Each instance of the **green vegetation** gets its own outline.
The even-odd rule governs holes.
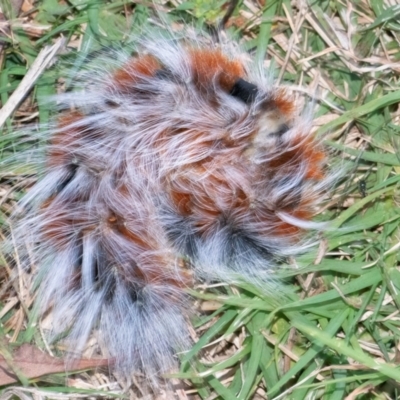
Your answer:
[[[331,228],[320,236],[320,247],[296,259],[279,273],[284,281],[285,293],[266,295],[250,285],[199,287],[193,293],[202,311],[193,323],[199,340],[188,353],[181,355],[182,367],[173,377],[186,378],[183,388],[172,387],[167,393],[167,399],[324,399],[400,399],[400,272],[399,267],[400,223],[400,107],[400,40],[399,5],[394,1],[371,0],[339,1],[240,0],[227,25],[227,30],[241,41],[249,52],[274,71],[277,80],[291,87],[303,104],[315,103],[315,129],[332,153],[332,167],[346,170],[321,211],[318,220],[332,220]],[[1,4],[5,22],[0,34],[0,102],[4,106],[44,47],[64,37],[68,45],[57,64],[43,72],[3,126],[0,138],[1,159],[20,153],[25,146],[13,125],[23,129],[26,123],[49,121],[50,112],[43,98],[69,86],[64,74],[67,63],[79,67],[80,54],[107,46],[123,45],[157,19],[156,10],[171,23],[216,26],[229,5],[223,0],[164,1],[40,0],[31,5],[26,1],[21,11],[13,9],[12,0],[4,0]],[[33,300],[29,293],[29,281],[24,275],[11,279],[18,264],[4,259],[1,267],[0,354],[12,365],[11,347],[31,342],[48,351],[31,306]],[[91,398],[103,396],[123,398],[123,387],[105,371],[88,371],[68,377],[59,373],[31,380],[19,375],[19,383],[1,388],[0,398]],[[0,221],[3,225],[12,207],[22,194],[22,188],[34,179],[35,171],[24,162],[1,171]],[[125,397],[146,399],[138,384]],[[50,349],[57,356],[63,351],[55,346]]]

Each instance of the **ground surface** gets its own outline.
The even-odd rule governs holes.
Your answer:
[[[320,247],[293,261],[293,266],[282,271],[291,292],[277,308],[274,296],[260,295],[254,287],[199,287],[194,294],[203,313],[195,319],[193,335],[199,339],[190,352],[182,356],[182,368],[175,376],[172,387],[159,394],[157,398],[198,399],[398,399],[400,390],[399,345],[400,336],[399,203],[400,161],[400,88],[399,83],[400,61],[400,7],[395,0],[323,1],[241,0],[226,25],[226,29],[237,36],[252,55],[274,71],[277,80],[289,85],[303,103],[315,102],[315,132],[323,138],[332,156],[332,168],[344,168],[346,172],[322,208],[318,220],[333,220],[332,229],[321,235]],[[5,121],[0,138],[2,161],[24,150],[24,145],[11,126],[23,127],[27,123],[46,122],[50,116],[46,104],[37,100],[64,88],[63,64],[38,73],[24,88],[20,86],[22,78],[33,69],[41,49],[64,38],[69,45],[61,57],[65,61],[76,58],[75,51],[119,43],[158,19],[154,12],[167,13],[174,23],[218,25],[230,6],[224,0],[156,1],[42,0],[35,2],[6,0],[1,3],[0,34],[0,121]],[[28,279],[24,273],[14,278],[18,263],[8,258],[1,261],[0,345],[1,367],[17,372],[19,380],[12,383],[0,375],[0,399],[116,398],[151,399],[139,378],[127,393],[122,382],[102,369],[86,365],[87,371],[66,376],[62,366],[46,355],[61,356],[63,348],[46,344],[33,312]],[[26,163],[1,168],[0,219],[6,233],[5,220],[26,186],[35,180],[35,171]],[[24,102],[9,102],[12,92],[19,90]],[[47,375],[36,379],[37,371]],[[30,342],[34,347],[19,347]],[[56,61],[51,53],[47,59]]]

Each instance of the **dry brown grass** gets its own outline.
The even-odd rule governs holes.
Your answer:
[[[264,61],[265,67],[275,69],[277,81],[288,85],[301,103],[316,103],[314,128],[332,150],[332,167],[344,166],[347,172],[322,210],[320,219],[333,220],[336,229],[322,235],[320,248],[293,261],[294,268],[282,270],[289,292],[277,309],[275,296],[263,295],[249,285],[238,287],[200,287],[193,293],[203,314],[194,322],[193,336],[198,342],[189,353],[182,356],[182,368],[168,389],[156,396],[147,393],[140,378],[128,390],[118,378],[100,370],[91,370],[74,375],[56,374],[29,381],[21,375],[18,384],[1,387],[1,399],[89,398],[106,397],[141,399],[330,399],[399,399],[400,301],[398,183],[400,179],[399,75],[400,69],[400,7],[396,1],[258,1],[242,0],[227,23],[227,30],[236,34],[253,56]],[[75,51],[84,49],[89,40],[105,46],[126,40],[126,32],[138,30],[150,20],[155,21],[154,10],[169,13],[175,23],[199,21],[213,26],[223,17],[227,6],[224,1],[178,0],[157,2],[61,1],[44,0],[36,3],[26,0],[21,4],[3,1],[0,17],[0,64],[0,122],[4,123],[0,143],[3,161],[24,150],[13,127],[50,119],[49,110],[37,98],[56,92],[63,82],[64,60],[76,59]],[[49,354],[62,355],[62,347],[47,344],[42,333],[46,321],[39,324],[32,310],[31,283],[27,272],[18,271],[18,259],[6,257],[1,268],[0,354],[11,359],[10,348],[31,342]],[[6,232],[5,220],[26,186],[34,180],[35,171],[26,163],[4,163],[0,188],[0,219]],[[66,40],[68,46],[55,68],[44,69],[55,57],[60,40]],[[91,341],[86,352],[89,357],[97,346]]]

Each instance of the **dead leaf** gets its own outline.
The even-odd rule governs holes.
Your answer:
[[[64,359],[56,358],[50,356],[31,344],[23,344],[14,351],[10,360],[6,360],[6,356],[0,355],[0,386],[19,381],[16,372],[20,375],[22,375],[29,379],[37,378],[41,376],[55,373],[66,372],[66,362]],[[76,359],[68,363],[68,371],[75,371],[105,366],[110,365],[110,360],[106,359]]]

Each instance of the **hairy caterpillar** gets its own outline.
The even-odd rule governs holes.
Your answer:
[[[302,251],[305,230],[316,227],[311,220],[327,180],[324,170],[326,156],[320,144],[310,133],[310,120],[300,115],[293,100],[284,88],[273,86],[259,65],[253,64],[234,46],[222,45],[202,36],[195,39],[155,38],[140,40],[136,56],[127,57],[120,53],[99,62],[83,76],[89,82],[82,90],[61,95],[62,109],[48,133],[42,178],[27,194],[13,220],[13,233],[24,263],[38,266],[39,301],[43,313],[51,307],[55,334],[69,329],[69,336],[78,352],[95,329],[109,358],[116,360],[117,369],[127,374],[141,370],[149,377],[154,377],[175,365],[174,353],[188,346],[189,340],[186,317],[190,309],[185,289],[199,279],[232,282],[238,279],[259,281],[261,286],[269,285],[271,269],[277,260]]]

